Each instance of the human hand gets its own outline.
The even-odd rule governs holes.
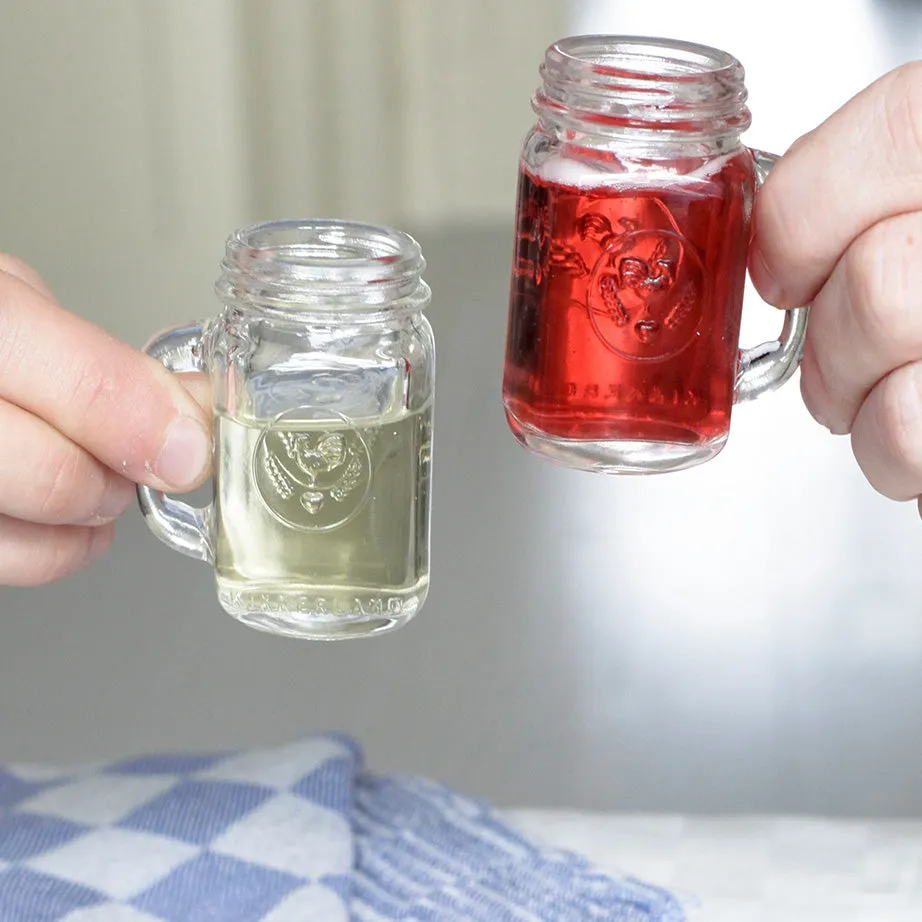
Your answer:
[[[0,253],[0,585],[33,585],[53,581],[82,567],[110,547],[116,519],[133,500],[137,481],[162,490],[188,490],[202,483],[209,473],[211,450],[206,384],[202,375],[172,376],[160,363],[61,308],[37,274],[16,258]]]
[[[771,172],[756,202],[750,272],[754,284],[766,301],[783,308],[812,303],[801,373],[802,396],[813,417],[836,434],[850,434],[855,458],[872,486],[889,498],[905,501],[922,495],[922,61],[896,69],[865,89],[816,129],[797,141]]]

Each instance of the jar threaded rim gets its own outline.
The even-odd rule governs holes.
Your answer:
[[[388,226],[333,219],[291,219],[265,222],[236,230],[227,239],[219,277],[214,288],[221,298],[268,308],[350,311],[383,309],[421,300],[420,309],[428,302],[428,288],[420,277],[427,266],[419,244],[410,234]]]
[[[549,47],[539,71],[543,83],[532,99],[537,115],[569,129],[604,134],[630,132],[638,134],[668,131],[674,136],[697,138],[742,133],[750,124],[744,69],[737,59],[725,51],[690,42],[641,36],[604,35],[582,35],[563,38]]]

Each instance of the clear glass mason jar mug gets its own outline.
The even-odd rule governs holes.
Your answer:
[[[551,45],[540,70],[543,81],[532,102],[539,119],[525,140],[520,162],[515,241],[503,392],[508,424],[519,441],[533,452],[569,467],[615,473],[648,473],[680,470],[713,458],[727,441],[732,406],[775,389],[791,378],[802,356],[808,309],[787,311],[779,340],[740,352],[739,337],[752,208],[756,191],[777,157],[745,147],[739,137],[751,123],[742,65],[720,50],[678,41],[618,36],[575,36]]]
[[[229,236],[216,290],[224,309],[207,323],[169,331],[152,340],[146,350],[174,371],[206,371],[211,381],[214,417],[214,502],[202,510],[142,486],[138,492],[143,515],[155,535],[175,550],[213,565],[221,607],[251,627],[287,636],[323,639],[368,636],[406,623],[424,603],[429,583],[430,470],[434,384],[434,337],[423,312],[430,302],[430,289],[421,277],[425,263],[416,240],[392,228],[320,220],[273,222],[244,229]]]

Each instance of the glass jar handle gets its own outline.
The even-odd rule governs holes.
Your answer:
[[[137,488],[138,499],[144,520],[154,535],[170,548],[192,558],[210,563],[214,563],[214,550],[212,536],[212,505],[200,508],[172,499],[161,492],[140,484]],[[205,371],[202,353],[203,324],[198,323],[165,331],[154,338],[144,347],[144,351],[161,362],[170,370],[176,372]]]
[[[736,385],[736,403],[752,400],[778,388],[791,378],[798,367],[803,354],[808,318],[808,306],[786,310],[782,331],[778,340],[765,343],[750,349],[741,350]],[[756,166],[758,183],[762,184],[779,157],[761,150],[751,150]]]

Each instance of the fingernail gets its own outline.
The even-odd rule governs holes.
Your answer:
[[[117,518],[131,505],[136,495],[136,489],[133,483],[122,478],[118,477],[112,479],[97,512],[98,519],[109,520]]]
[[[192,418],[180,416],[170,426],[162,449],[154,466],[154,474],[165,484],[178,489],[191,488],[200,480],[209,463],[211,451],[211,446],[208,434],[203,426]]]
[[[110,522],[122,515],[131,504],[136,494],[136,489],[134,484],[122,478],[116,478],[110,483],[97,509],[84,521],[77,524],[97,526]]]
[[[816,423],[826,429],[831,435],[836,436],[847,435],[849,432],[849,427],[841,422],[830,422],[825,415],[812,407],[807,408]]]
[[[757,242],[753,246],[749,269],[751,280],[763,299],[770,304],[777,306],[781,306],[783,298],[783,289],[770,270]]]
[[[110,548],[112,537],[112,531],[111,527],[100,526],[91,530],[90,546],[87,552],[87,563],[94,561],[105,553]]]

